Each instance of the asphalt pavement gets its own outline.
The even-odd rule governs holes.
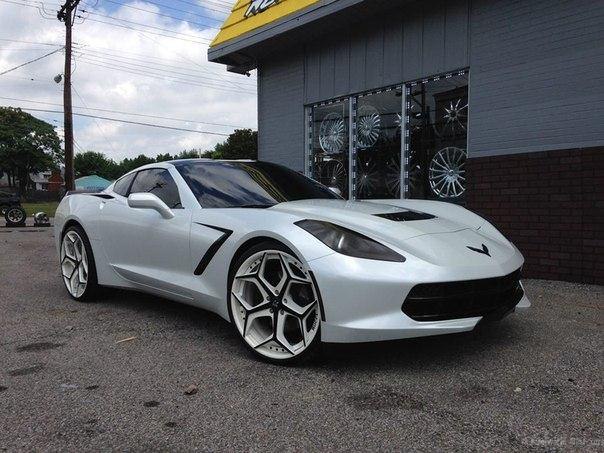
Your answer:
[[[299,367],[279,367],[256,361],[242,346],[232,327],[216,315],[155,297],[110,289],[96,302],[84,304],[69,299],[61,281],[51,229],[30,229],[0,229],[0,451],[284,451],[469,450],[604,451],[603,403],[604,287],[545,281],[524,281],[533,308],[473,332],[447,336],[358,345],[329,345],[313,360]]]

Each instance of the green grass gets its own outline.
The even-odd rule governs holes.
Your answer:
[[[56,209],[59,203],[58,201],[53,201],[49,202],[29,203],[22,203],[22,206],[26,211],[28,218],[38,212],[42,211],[46,213],[50,217],[54,217]]]

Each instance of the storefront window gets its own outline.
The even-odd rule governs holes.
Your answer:
[[[467,156],[468,94],[468,75],[464,70],[455,74],[423,80],[406,86],[406,113],[408,122],[407,141],[405,145],[407,198],[434,199],[458,202],[463,202],[466,188],[466,179],[465,164]]]
[[[338,191],[344,197],[348,197],[349,169],[349,100],[340,101],[314,107],[311,114],[312,134],[310,155],[312,177],[323,184]]]
[[[463,203],[466,189],[466,174],[468,114],[468,71],[462,70],[396,87],[387,88],[341,100],[325,103],[308,108],[307,172],[313,178],[334,189],[346,198],[365,199],[409,198],[432,199]]]
[[[400,198],[401,162],[401,129],[402,93],[401,88],[394,88],[379,92],[362,95],[357,98],[355,108],[353,113],[356,126],[356,139],[354,145],[355,160],[354,175],[354,195],[358,199]]]

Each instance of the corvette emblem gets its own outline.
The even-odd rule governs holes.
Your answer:
[[[482,248],[481,249],[469,246],[467,246],[467,248],[475,252],[479,253],[484,254],[490,257],[491,256],[489,252],[489,250],[485,244],[482,244]]]
[[[245,13],[244,12],[244,17],[247,18],[263,12],[270,7],[276,5],[280,0],[252,0],[249,5]]]

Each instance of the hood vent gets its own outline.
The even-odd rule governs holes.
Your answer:
[[[435,216],[430,214],[425,213],[416,211],[402,211],[400,212],[392,213],[376,214],[373,215],[384,218],[393,221],[398,222],[407,221],[426,220],[435,218]]]

